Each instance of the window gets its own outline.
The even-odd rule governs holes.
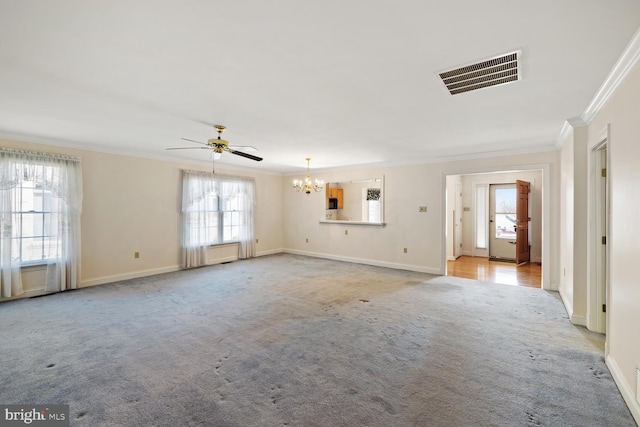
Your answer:
[[[255,249],[253,228],[254,182],[253,178],[239,177],[189,171],[183,171],[183,267],[195,267],[206,263],[206,247],[212,245],[233,242],[239,242],[239,258],[246,258],[254,255]]]
[[[380,200],[370,200],[366,203],[368,203],[368,214],[366,220],[369,222],[377,222],[375,223],[381,222],[381,217],[380,212],[381,214]]]
[[[514,186],[513,188],[495,188],[495,238],[506,239],[513,239],[517,236],[514,227],[516,223],[516,190]]]
[[[31,171],[26,172],[22,170],[26,165],[16,164],[17,173],[24,177],[11,191],[11,196],[16,202],[17,209],[12,213],[12,222],[17,230],[12,238],[15,249],[15,253],[20,259],[22,265],[37,264],[47,260],[56,258],[60,255],[53,250],[59,246],[51,241],[56,239],[52,232],[52,217],[60,216],[60,199],[54,199],[51,191],[45,188],[45,178],[60,174],[56,167],[40,165],[33,166]]]
[[[488,237],[487,228],[488,209],[487,202],[488,198],[487,187],[486,185],[477,185],[476,187],[475,202],[476,236],[475,240],[477,249],[487,249],[487,235]]]
[[[364,221],[373,222],[381,222],[381,192],[380,188],[367,188],[366,191],[366,216],[362,216]]]
[[[196,246],[209,245],[239,241],[242,236],[243,228],[248,221],[247,214],[247,192],[239,184],[220,180],[214,180],[211,185],[205,192],[201,198],[194,200],[188,208],[189,210],[187,217],[190,243]]]
[[[0,239],[0,272],[3,276],[2,289],[2,296],[7,297],[22,294],[20,267],[30,265],[47,265],[47,270],[45,291],[57,291],[76,287],[79,281],[80,247],[80,219],[82,200],[82,188],[80,162],[77,158],[41,153],[34,153],[0,148],[0,225],[2,232]]]

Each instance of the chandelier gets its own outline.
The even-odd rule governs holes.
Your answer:
[[[293,188],[299,192],[304,190],[305,194],[310,194],[312,190],[316,192],[321,192],[324,186],[324,181],[316,179],[313,184],[310,177],[309,168],[310,158],[306,158],[308,164],[307,167],[307,175],[304,181],[303,180],[295,179],[293,182]]]

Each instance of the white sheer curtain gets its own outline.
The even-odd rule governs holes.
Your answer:
[[[185,269],[205,265],[208,246],[227,242],[238,242],[239,246],[238,258],[249,258],[255,256],[254,217],[255,193],[255,182],[254,178],[214,174],[204,172],[188,171],[184,170],[183,175],[183,193],[182,202],[183,224],[182,265]]]
[[[9,297],[23,293],[20,271],[22,264],[47,264],[45,291],[50,292],[77,288],[80,281],[80,258],[81,252],[80,229],[80,220],[82,207],[82,173],[79,159],[72,157],[22,151],[0,148],[0,285],[2,296]],[[34,224],[24,224],[25,218],[32,214],[29,208],[27,199],[37,193],[43,205],[35,212],[42,217],[42,224],[37,224],[38,232],[33,231]]]

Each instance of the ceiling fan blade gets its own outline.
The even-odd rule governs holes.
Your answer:
[[[256,152],[259,150],[258,149],[252,146],[231,146],[230,144],[229,148],[233,150],[241,151],[246,152]]]
[[[166,150],[176,150],[193,149],[210,149],[210,147],[174,147],[172,148],[166,148]]]
[[[248,158],[257,161],[261,161],[264,160],[260,157],[245,153],[241,151],[237,151],[230,149],[226,150],[232,154],[233,154]]]
[[[189,139],[185,138],[180,138],[183,140],[192,142],[205,145],[209,145],[206,143],[205,143]]]

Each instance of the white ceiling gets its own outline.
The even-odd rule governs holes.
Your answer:
[[[212,124],[224,124],[228,129],[223,136],[233,145],[255,145],[264,159],[261,163],[224,153],[221,163],[279,173],[299,172],[306,169],[305,157],[312,157],[311,168],[334,168],[359,165],[417,163],[477,154],[551,150],[565,120],[582,114],[640,25],[640,0],[546,0],[525,2],[509,0],[439,2],[420,0],[335,1],[265,0],[258,1],[154,0],[0,0],[0,136],[157,158],[210,161],[207,150],[165,151],[167,147],[193,146],[180,137],[205,141],[215,135]],[[440,71],[513,51],[521,50],[521,82],[450,96],[437,76]]]

